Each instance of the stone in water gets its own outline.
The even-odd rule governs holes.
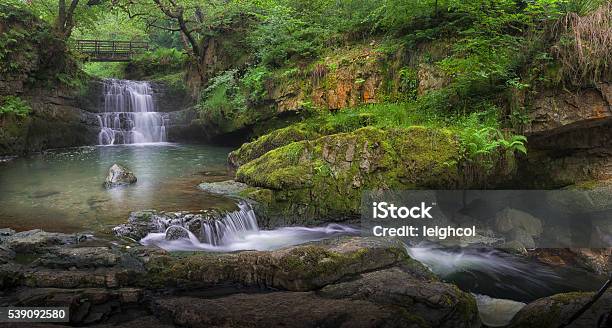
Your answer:
[[[106,189],[121,186],[125,186],[136,183],[137,179],[135,175],[130,171],[126,168],[118,164],[113,164],[109,170],[108,174],[103,185]]]

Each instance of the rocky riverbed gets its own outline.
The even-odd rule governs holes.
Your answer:
[[[63,234],[37,230],[18,232],[8,229],[0,229],[0,306],[69,306],[71,325],[158,327],[178,325],[192,327],[275,327],[280,326],[313,327],[476,327],[481,325],[474,296],[438,279],[429,269],[409,256],[403,244],[377,238],[344,236],[269,251],[209,252],[170,252],[138,244],[97,239],[87,234]],[[556,295],[535,301],[521,310],[511,322],[510,327],[556,327],[590,298],[591,293],[571,293]],[[577,327],[588,327],[608,311],[612,293],[608,292],[577,323]]]
[[[421,264],[411,259],[401,245],[378,239],[355,237],[342,237],[270,251],[246,251],[230,253],[169,253],[159,249],[134,245],[130,247],[93,239],[87,235],[52,233],[37,230],[17,233],[6,229],[2,231],[0,278],[2,291],[1,306],[66,306],[71,308],[71,324],[104,324],[127,321],[139,316],[134,325],[162,326],[175,324],[189,326],[244,326],[255,327],[286,326],[313,327],[328,326],[361,327],[382,326],[389,327],[424,326],[447,327],[475,327],[480,323],[474,298],[451,284],[441,282]]]

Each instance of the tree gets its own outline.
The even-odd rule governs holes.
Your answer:
[[[103,10],[104,0],[38,0],[36,1],[27,1],[26,3],[45,20],[52,24],[57,35],[64,39],[68,39],[77,25],[93,25],[99,14]]]
[[[237,20],[252,14],[253,10],[256,6],[257,1],[231,0],[113,0],[113,5],[125,11],[130,18],[143,20],[147,29],[158,29],[175,33],[180,33],[184,48],[197,69],[200,77],[204,81],[206,69],[203,59],[210,41],[216,36],[228,31]]]

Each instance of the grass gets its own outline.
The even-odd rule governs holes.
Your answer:
[[[612,76],[612,2],[608,2],[591,12],[583,16],[573,12],[567,14],[559,20],[555,27],[554,32],[558,40],[551,50],[562,66],[563,74],[568,82],[577,86],[595,84]]]
[[[382,128],[400,128],[418,125],[427,127],[446,128],[457,130],[462,130],[469,127],[480,128],[488,127],[500,129],[496,107],[492,107],[482,112],[476,112],[469,114],[448,114],[423,108],[419,102],[408,101],[406,102],[371,104],[342,110],[334,112],[324,112],[314,117],[307,119],[302,122],[308,129],[324,134],[343,132],[349,132],[364,126],[372,126]]]
[[[100,62],[88,62],[83,64],[82,68],[88,75],[100,78],[124,78],[125,74],[125,69],[126,63]]]
[[[306,119],[299,124],[301,128],[323,134],[332,134],[353,131],[362,127],[369,126],[385,129],[392,128],[408,128],[414,126],[449,130],[457,136],[461,144],[463,157],[469,162],[492,162],[501,154],[511,155],[515,153],[525,154],[527,150],[525,146],[527,139],[523,136],[505,132],[500,123],[500,110],[494,105],[482,103],[478,109],[470,113],[461,113],[449,114],[445,111],[436,110],[429,107],[420,100],[392,103],[373,104],[332,112],[324,112],[319,115]]]

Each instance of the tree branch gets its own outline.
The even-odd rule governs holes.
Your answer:
[[[160,10],[167,16],[176,20],[178,24],[180,30],[186,39],[188,43],[191,47],[193,55],[199,58],[200,54],[199,44],[193,34],[193,30],[190,30],[187,26],[187,24],[184,18],[184,7],[178,6],[174,0],[168,0],[172,6],[171,10],[163,4],[161,0],[153,0]]]

